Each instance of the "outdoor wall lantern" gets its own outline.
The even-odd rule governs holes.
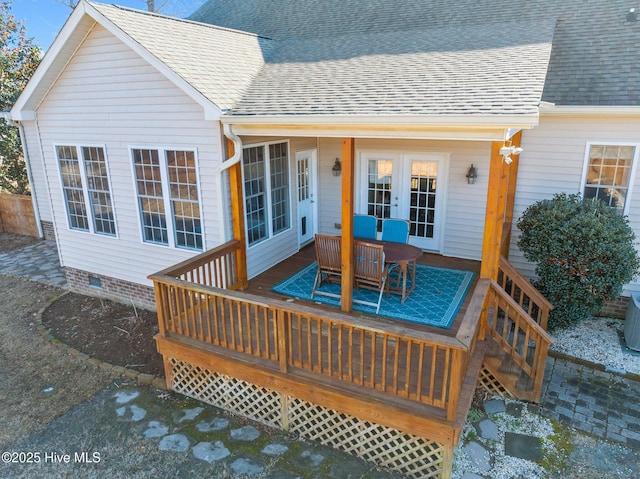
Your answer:
[[[334,177],[336,177],[340,176],[341,172],[341,164],[339,158],[336,158],[334,165],[332,167],[332,173]]]
[[[468,184],[475,184],[478,176],[476,167],[475,167],[472,163],[467,173],[466,176]]]

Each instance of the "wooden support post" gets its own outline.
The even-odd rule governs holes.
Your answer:
[[[342,273],[341,278],[341,309],[344,313],[352,311],[353,297],[354,266],[353,222],[354,204],[354,185],[355,151],[353,138],[344,138],[342,141],[342,200],[341,204],[342,208],[341,229],[342,233],[341,240],[341,253],[342,257],[341,262]]]
[[[243,196],[242,181],[242,163],[239,162],[229,168],[229,174],[233,235],[234,239],[240,241],[240,247],[236,255],[236,265],[240,289],[245,289],[248,285],[248,278],[246,253],[245,220]],[[235,149],[233,141],[227,139],[227,154],[229,158],[234,155]]]
[[[514,216],[514,210],[516,187],[519,163],[519,155],[511,155],[512,163],[509,165],[507,190],[505,210],[505,223],[513,224]],[[503,255],[507,258],[510,245],[512,227],[511,230],[506,237],[505,242],[502,246]],[[519,147],[521,146],[522,131],[519,131],[512,136],[511,141],[512,146]]]
[[[499,151],[504,144],[500,142],[493,142],[491,150],[490,169],[485,220],[485,224],[480,277],[497,280],[500,248],[506,203],[507,183],[509,167],[505,162]]]

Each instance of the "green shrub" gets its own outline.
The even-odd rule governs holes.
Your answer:
[[[618,299],[624,285],[632,280],[640,268],[640,260],[634,246],[635,235],[626,218],[600,200],[582,200],[580,195],[557,194],[552,199],[540,201],[528,207],[516,224],[522,233],[518,245],[526,259],[536,264],[536,273],[539,279],[534,283],[554,306],[549,318],[549,329],[567,327],[588,318],[601,309],[604,302]]]

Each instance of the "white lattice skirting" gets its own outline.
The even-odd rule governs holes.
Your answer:
[[[437,478],[441,476],[445,452],[444,447],[433,441],[407,434],[395,429],[359,419],[355,417],[270,390],[175,359],[168,359],[171,367],[172,390],[269,426],[287,430],[302,437],[339,449],[383,467],[397,471],[408,477],[423,478]]]

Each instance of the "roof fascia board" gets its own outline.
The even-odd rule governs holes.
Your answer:
[[[246,124],[232,124],[234,133],[244,136],[276,136],[299,137],[325,137],[340,138],[344,137],[361,138],[394,139],[462,140],[467,141],[504,141],[508,130],[504,128],[469,129],[465,128],[442,128],[438,129],[425,127],[395,127],[391,125],[384,126],[360,126],[352,124],[318,125],[294,125],[278,124],[268,125]]]
[[[72,13],[63,26],[63,27],[41,60],[39,65],[24,89],[14,104],[11,110],[11,114],[14,121],[22,121],[35,119],[35,109],[25,109],[28,103],[44,79],[51,66],[58,60],[63,48],[84,17],[84,1],[80,5],[74,9]],[[65,64],[70,60],[67,57]],[[55,80],[50,83],[55,83]]]
[[[512,131],[532,128],[538,125],[538,116],[516,117],[485,117],[480,122],[478,117],[444,117],[440,116],[426,117],[361,116],[337,116],[291,117],[262,116],[258,117],[221,117],[222,123],[233,126],[233,130],[237,135],[254,136],[281,136],[301,137],[305,136],[379,138],[431,139],[436,140],[457,140],[504,141]]]
[[[315,115],[311,116],[301,115],[279,116],[275,115],[245,116],[222,116],[220,120],[224,124],[242,124],[265,125],[281,124],[300,125],[332,125],[341,124],[364,125],[424,125],[433,128],[449,128],[453,127],[476,128],[531,128],[538,125],[538,113],[529,115],[434,115],[429,116],[369,115]]]
[[[186,94],[203,107],[205,114],[205,120],[219,120],[222,113],[220,109],[189,83],[168,66],[122,30],[115,24],[96,9],[89,3],[83,2],[85,9],[85,13],[94,19],[117,38],[139,55],[172,82]]]
[[[605,106],[597,105],[575,106],[570,106],[547,104],[546,105],[540,104],[540,115],[575,116],[636,116],[640,115],[640,106]]]

